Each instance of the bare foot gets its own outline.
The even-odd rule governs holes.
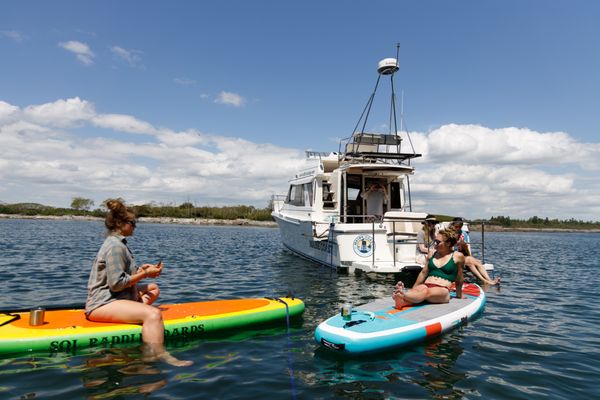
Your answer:
[[[158,358],[167,363],[173,366],[181,367],[190,366],[194,363],[190,360],[180,360],[176,358],[166,351],[164,352],[158,356]]]
[[[397,291],[399,291],[403,292],[404,290],[404,285],[402,281],[398,281],[395,287],[396,292]]]
[[[176,358],[166,351],[162,345],[163,344],[143,344],[142,350],[143,354],[142,359],[145,362],[163,361],[171,365],[180,367],[193,365],[193,361],[180,360]]]
[[[491,285],[495,285],[500,283],[500,277],[497,277],[497,278],[490,280],[484,280],[485,283]]]
[[[395,307],[396,309],[400,309],[404,306],[408,304],[407,303],[404,299],[404,291],[402,290],[397,290],[393,292],[392,298],[395,302]]]

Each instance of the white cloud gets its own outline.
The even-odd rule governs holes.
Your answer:
[[[59,42],[59,46],[66,50],[75,54],[78,60],[83,64],[87,66],[92,65],[94,62],[95,54],[91,50],[89,46],[85,43],[77,41]]]
[[[17,116],[18,112],[20,111],[19,107],[17,107],[3,101],[0,101],[0,124],[3,124],[10,121]]]
[[[156,131],[152,125],[128,115],[116,114],[102,114],[100,115],[95,115],[91,116],[90,121],[96,126],[109,129],[116,131],[120,131],[128,133],[143,134],[155,135]]]
[[[12,30],[2,30],[4,31],[0,31],[0,36],[2,36],[10,39],[14,41],[15,42],[20,43],[24,41],[25,40],[25,36],[20,32]]]
[[[116,57],[128,63],[132,67],[140,67],[142,62],[141,56],[142,52],[138,50],[128,50],[123,48],[119,46],[113,46],[110,50]]]
[[[130,115],[98,113],[92,103],[76,97],[22,108],[0,100],[0,200],[7,202],[35,201],[51,205],[67,206],[74,195],[92,198],[97,204],[110,196],[120,196],[131,202],[182,202],[190,199],[202,205],[249,204],[264,207],[272,194],[285,194],[288,179],[294,174],[304,158],[301,151],[268,144],[255,143],[241,138],[210,135],[196,129],[180,131],[159,127]],[[600,147],[597,143],[580,143],[565,132],[542,133],[520,128],[492,129],[480,126],[450,124],[428,133],[411,133],[413,144],[423,157],[413,161],[417,171],[411,179],[413,210],[475,218],[503,215],[519,218],[538,217],[596,219],[600,212],[600,183],[598,178]]]
[[[96,113],[92,104],[77,97],[64,100],[60,99],[52,103],[48,103],[40,105],[29,106],[25,108],[24,113],[26,118],[43,125],[62,127],[68,127],[87,120]]]
[[[417,171],[413,179],[413,198],[417,199],[417,204],[428,211],[471,217],[490,217],[494,215],[507,215],[522,218],[543,214],[553,217],[574,217],[581,216],[590,219],[597,219],[591,209],[564,205],[569,202],[575,204],[583,197],[600,195],[598,187],[590,192],[589,187],[584,181],[589,176],[595,176],[599,168],[600,145],[596,143],[580,143],[565,132],[542,133],[520,128],[493,129],[475,125],[464,125],[448,124],[426,134],[414,132],[411,136],[415,146],[424,156],[414,161]]]
[[[245,104],[246,100],[241,95],[231,92],[221,91],[215,100],[215,103],[221,104],[232,105],[236,107],[241,107]]]
[[[19,112],[19,108],[5,102],[0,103],[0,113],[11,116],[11,124],[6,117],[0,121],[0,199],[7,202],[34,201],[52,205],[68,205],[73,196],[85,196],[99,202],[111,196],[121,196],[132,202],[146,201],[175,202],[188,198],[207,204],[251,204],[264,207],[273,193],[284,192],[287,179],[292,175],[303,156],[302,152],[270,145],[257,144],[235,138],[207,135],[197,130],[177,131],[155,127],[130,115],[97,113],[93,105],[78,98],[25,107],[26,112]],[[90,138],[89,129],[95,135]]]

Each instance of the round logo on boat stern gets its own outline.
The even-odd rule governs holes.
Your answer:
[[[358,255],[362,257],[368,257],[372,255],[374,246],[373,240],[372,236],[368,235],[359,235],[354,239],[353,246],[354,252]]]

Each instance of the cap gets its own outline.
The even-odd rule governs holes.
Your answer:
[[[427,215],[425,219],[425,222],[433,222],[437,223],[439,222],[434,215]]]

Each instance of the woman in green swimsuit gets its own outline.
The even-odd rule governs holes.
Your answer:
[[[450,229],[438,231],[434,243],[434,249],[429,253],[427,261],[425,265],[418,276],[412,289],[405,292],[403,283],[401,281],[397,283],[392,297],[395,301],[396,308],[399,309],[406,305],[416,304],[426,301],[433,303],[448,303],[450,300],[450,288],[453,282],[456,284],[456,298],[462,298],[463,271],[465,260],[464,254],[453,250],[458,240],[458,236],[455,230]]]

